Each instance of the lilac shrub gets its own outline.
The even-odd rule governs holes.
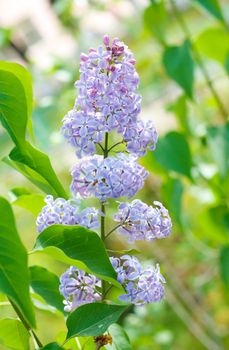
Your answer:
[[[148,241],[167,237],[170,233],[172,224],[168,211],[160,202],[154,202],[154,207],[138,200],[120,202],[113,220],[118,223],[108,234],[106,230],[106,209],[109,199],[124,197],[128,200],[135,196],[140,189],[144,186],[144,182],[149,174],[138,162],[138,157],[145,155],[147,149],[153,151],[157,142],[157,133],[152,121],[143,122],[139,117],[141,106],[141,97],[138,92],[139,78],[135,68],[135,60],[132,53],[127,46],[116,38],[112,42],[106,34],[103,40],[103,44],[96,49],[90,49],[88,54],[82,54],[80,62],[80,79],[75,83],[78,93],[73,109],[64,116],[62,131],[65,138],[75,149],[78,159],[71,171],[72,178],[71,191],[73,199],[67,200],[61,198],[53,199],[51,195],[46,197],[46,205],[42,210],[37,219],[37,228],[39,233],[52,224],[77,225],[92,229],[99,228],[99,216],[101,220],[101,237],[103,241],[116,230],[121,234],[127,237],[130,243],[141,240]],[[143,305],[147,303],[159,302],[164,297],[164,286],[165,280],[160,273],[159,265],[143,267],[136,257],[127,255],[119,257],[110,257],[110,261],[117,274],[117,280],[123,287],[126,292],[119,296],[120,301],[136,305]],[[60,293],[64,296],[65,311],[71,311],[83,304],[104,300],[110,287],[107,283],[94,276],[75,267],[71,266],[60,278]],[[101,210],[90,208],[80,210],[79,198],[87,198],[92,197],[99,199]],[[112,145],[109,136],[114,130],[120,139]],[[126,151],[117,153],[115,149],[119,144],[126,145]]]

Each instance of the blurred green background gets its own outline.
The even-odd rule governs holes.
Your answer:
[[[28,67],[33,76],[34,90],[34,106],[33,119],[35,144],[42,150],[48,153],[63,184],[69,189],[70,179],[69,170],[75,160],[74,150],[64,141],[60,133],[61,120],[66,112],[72,108],[77,93],[73,85],[78,76],[79,54],[99,45],[105,33],[123,40],[133,52],[137,61],[136,67],[141,78],[140,89],[143,98],[141,118],[153,120],[158,130],[159,140],[156,152],[147,154],[140,162],[151,172],[144,189],[136,196],[150,204],[154,200],[161,200],[168,208],[173,220],[173,233],[167,240],[139,245],[144,252],[144,260],[160,263],[163,274],[167,279],[165,300],[161,303],[137,308],[124,319],[123,323],[135,350],[192,350],[220,350],[229,348],[229,149],[229,2],[213,0],[170,0],[166,1],[130,0],[0,0],[0,59],[18,62]],[[60,329],[65,330],[63,316],[46,308],[43,302],[37,300],[38,335],[47,343],[57,337]],[[38,194],[37,189],[19,174],[4,163],[0,161],[0,194],[13,201],[12,188],[24,187]],[[36,237],[35,216],[15,203],[14,209],[17,217],[17,225],[23,241],[28,250],[32,249]],[[59,274],[67,267],[47,257],[30,255],[30,264],[40,264]],[[12,147],[12,143],[0,125],[0,158],[7,156]],[[110,239],[109,246],[114,249],[128,247],[118,234]],[[13,313],[1,297],[0,318]],[[113,202],[110,208],[110,216],[116,209],[117,203]]]

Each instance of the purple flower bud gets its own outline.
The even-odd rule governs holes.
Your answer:
[[[109,46],[110,42],[109,36],[108,35],[104,35],[103,40],[104,45],[107,47]]]
[[[54,224],[73,225],[77,225],[85,227],[91,229],[98,228],[100,224],[99,223],[99,217],[98,219],[99,212],[97,209],[90,207],[80,211],[79,205],[79,201],[71,200],[66,200],[62,198],[57,198],[55,201],[52,196],[48,195],[45,199],[47,205],[43,207],[41,212],[38,216],[36,221],[37,229],[39,233],[49,226]]]
[[[65,297],[64,304],[65,305],[64,310],[68,312],[72,311],[81,305],[95,302],[101,300],[101,282],[98,278],[79,269],[73,266],[71,266],[60,278],[60,285],[59,289],[61,294]]]
[[[72,169],[72,179],[71,190],[74,195],[80,194],[83,197],[94,196],[104,202],[108,198],[115,198],[128,196],[129,198],[134,196],[144,185],[144,181],[148,175],[148,172],[141,166],[137,162],[137,157],[133,156],[127,156],[119,153],[117,157],[109,157],[104,159],[102,156],[97,155],[85,158],[79,160]]]
[[[155,207],[149,206],[141,201],[137,199],[129,203],[128,202],[119,204],[118,212],[114,216],[114,220],[119,222],[121,225],[119,232],[127,236],[130,243],[136,240],[140,240],[151,241],[158,238],[165,238],[170,234],[172,225],[170,217],[168,212],[166,208],[159,202],[155,201],[154,203]]]
[[[119,258],[110,258],[112,265],[118,275],[117,280],[122,284],[127,293],[120,296],[120,300],[131,303],[137,305],[143,305],[147,303],[158,302],[163,298],[164,294],[164,288],[162,283],[165,283],[165,279],[163,277],[160,273],[160,269],[158,264],[154,267],[149,265],[144,271],[141,265],[137,258],[133,256],[124,255]]]

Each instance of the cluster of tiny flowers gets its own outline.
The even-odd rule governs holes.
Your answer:
[[[118,258],[110,258],[112,265],[117,274],[117,280],[124,286],[126,293],[120,296],[119,299],[126,302],[129,302],[135,305],[143,305],[147,303],[158,302],[163,298],[164,294],[164,289],[163,284],[165,281],[163,277],[160,273],[159,265],[157,263],[156,267],[150,266],[145,269],[143,269],[140,263],[136,257],[127,255],[125,255]]]
[[[38,216],[36,221],[37,229],[39,233],[49,226],[54,224],[73,225],[79,225],[90,229],[99,228],[99,211],[92,207],[87,208],[80,211],[78,201],[70,200],[66,200],[62,198],[53,199],[53,196],[49,195],[45,199],[46,204]]]
[[[115,198],[127,196],[130,197],[134,196],[144,185],[144,181],[148,175],[148,172],[141,166],[137,162],[137,157],[132,155],[128,156],[120,153],[117,157],[111,156],[107,158],[102,158],[104,156],[96,155],[79,159],[72,170],[72,179],[71,190],[74,195],[80,194],[83,197],[95,196],[101,201],[106,201],[107,198]]]
[[[81,305],[84,304],[90,303],[101,300],[101,282],[98,278],[79,269],[73,266],[71,266],[60,278],[60,284],[59,288],[60,292],[65,298],[64,303],[64,310],[68,312],[72,311]]]
[[[151,241],[157,238],[165,238],[170,234],[172,225],[170,217],[168,211],[160,202],[156,201],[153,202],[156,207],[150,206],[137,199],[129,203],[125,201],[119,205],[118,212],[114,216],[114,220],[120,223],[119,233],[122,233],[128,237],[129,242],[132,242],[136,240],[140,240]]]
[[[127,149],[130,153],[132,153],[136,154],[140,156],[144,156],[146,153],[147,146],[149,148],[148,149],[153,151],[156,147],[157,137],[157,133],[152,121],[147,121],[144,125],[144,121],[138,120],[136,124],[131,125],[130,127],[126,128],[123,134],[123,138],[126,143]]]
[[[90,49],[88,55],[84,54],[81,55],[80,70],[80,79],[75,83],[78,93],[74,108],[63,118],[63,134],[76,149],[77,155],[80,157],[85,154],[90,155],[94,154],[96,150],[96,144],[102,142],[104,137],[104,133],[116,129],[127,143],[127,150],[138,155],[143,155],[148,147],[154,150],[157,139],[157,134],[152,122],[145,123],[137,121],[137,117],[141,109],[141,97],[137,92],[139,82],[139,78],[134,66],[135,60],[132,53],[125,44],[116,38],[111,43],[108,36],[104,36],[103,45],[98,47],[98,49]]]

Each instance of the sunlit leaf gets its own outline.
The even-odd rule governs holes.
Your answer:
[[[219,62],[224,66],[229,50],[229,35],[228,31],[224,28],[220,27],[210,27],[205,30],[199,34],[200,35],[196,38],[195,45],[198,51],[198,52],[202,54],[210,59],[215,60]]]
[[[127,308],[126,306],[115,305],[111,305],[100,303],[93,303],[87,304],[81,306],[71,313],[67,319],[67,326],[68,330],[67,339],[77,336],[96,336],[101,334],[105,332],[111,324],[116,322],[122,314]]]
[[[167,73],[169,77],[173,79],[176,83],[180,85],[187,95],[191,98],[193,94],[194,72],[194,63],[191,54],[190,43],[187,39],[181,46],[175,46],[167,47],[164,52],[163,59],[163,63]]]
[[[229,169],[229,124],[224,124],[226,125],[216,127],[212,127],[208,128],[207,132],[208,138],[208,142],[212,156],[219,169],[221,175],[223,179],[227,176]]]
[[[13,213],[9,203],[4,198],[0,197],[0,216],[1,220],[0,225],[0,291],[8,296],[15,304],[29,324],[33,327],[35,324],[34,314],[32,304],[29,293],[29,270],[27,264],[27,253],[19,237],[15,224]]]
[[[29,348],[29,339],[30,335],[29,333],[25,328],[21,321],[17,319],[1,319],[0,322],[0,345],[4,346],[4,350],[6,348],[13,350],[28,350]]]
[[[13,200],[12,204],[20,207],[25,209],[29,211],[36,216],[39,214],[42,208],[45,204],[44,200],[44,196],[40,194],[27,194],[19,196],[14,202]]]

